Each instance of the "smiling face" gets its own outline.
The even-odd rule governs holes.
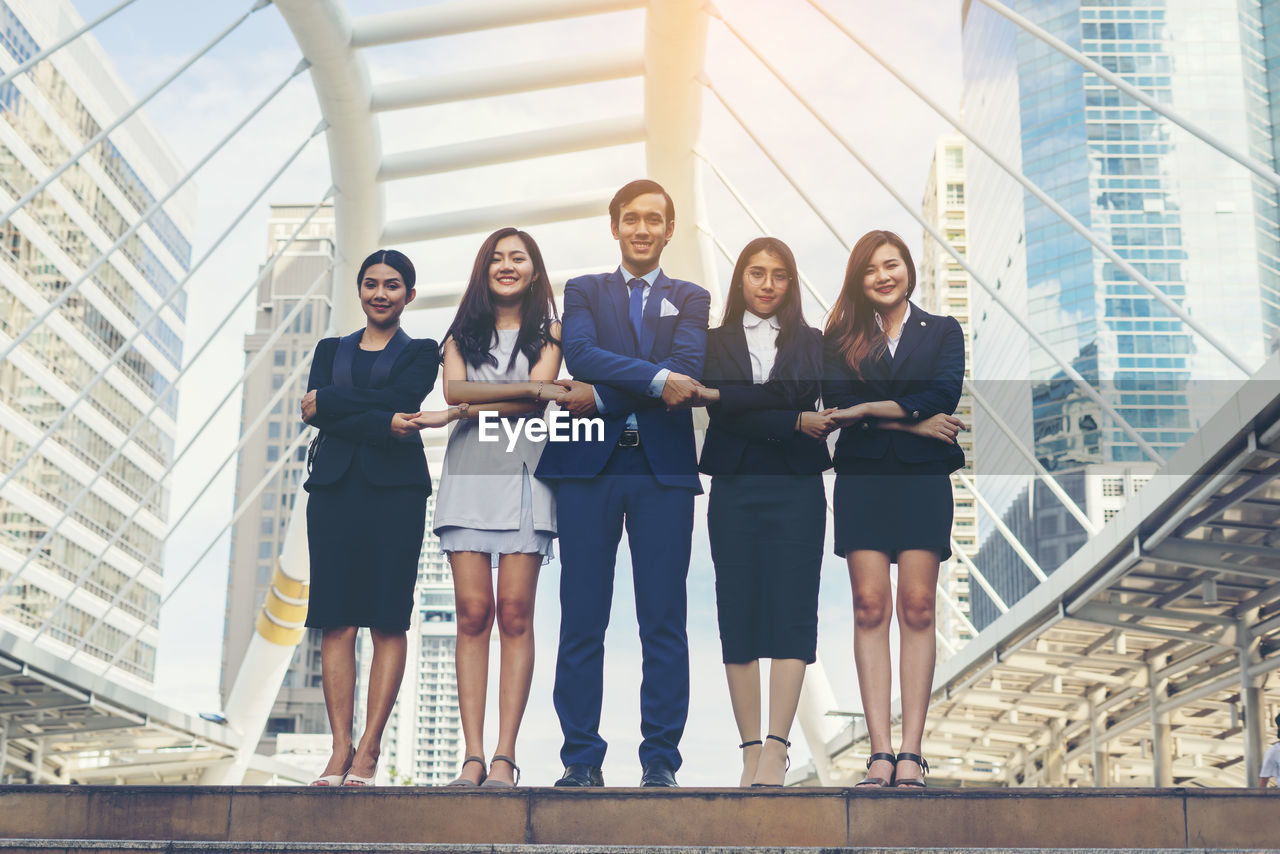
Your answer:
[[[365,271],[360,283],[359,294],[362,308],[370,323],[387,329],[396,325],[406,305],[412,301],[415,293],[412,289],[406,288],[401,274],[391,266],[381,263],[369,266]]]
[[[863,273],[863,290],[869,302],[878,313],[885,314],[901,305],[908,297],[910,278],[908,268],[898,248],[891,243],[884,243],[876,249]]]
[[[619,242],[624,266],[632,275],[643,276],[658,267],[664,247],[674,234],[674,221],[667,218],[666,200],[661,193],[647,193],[638,196],[621,206],[617,221],[610,224],[613,236]]]
[[[749,259],[744,270],[741,285],[747,310],[760,317],[765,318],[772,316],[780,307],[791,284],[789,273],[782,259],[767,251],[760,251]]]
[[[510,304],[520,302],[532,283],[535,274],[533,262],[522,239],[517,235],[512,234],[498,241],[489,262],[489,287],[492,300],[497,304]]]

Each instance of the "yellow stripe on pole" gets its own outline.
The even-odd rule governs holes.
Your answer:
[[[305,632],[305,626],[288,627],[274,622],[265,610],[260,613],[255,627],[258,634],[268,641],[276,645],[289,647],[297,645]]]
[[[268,590],[266,600],[263,607],[266,612],[279,623],[288,624],[295,624],[303,622],[306,618],[308,607],[306,602],[296,603],[283,600],[273,588]]]
[[[296,600],[305,602],[308,598],[309,586],[307,582],[297,580],[285,575],[277,562],[271,581],[271,585],[284,600]]]

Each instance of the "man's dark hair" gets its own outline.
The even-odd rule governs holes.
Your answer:
[[[662,195],[665,201],[666,209],[666,219],[668,223],[674,221],[674,204],[672,199],[662,186],[656,182],[648,179],[640,179],[628,183],[616,192],[609,204],[609,212],[612,226],[618,224],[622,206],[632,201],[640,195],[657,193]]]

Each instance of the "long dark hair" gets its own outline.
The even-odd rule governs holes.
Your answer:
[[[560,343],[551,335],[550,326],[558,317],[551,285],[539,246],[529,234],[513,227],[504,227],[487,236],[476,256],[469,282],[445,339],[452,337],[465,361],[474,368],[486,363],[498,368],[498,358],[491,352],[496,326],[496,319],[490,295],[490,264],[498,242],[510,236],[518,236],[523,243],[533,265],[533,276],[523,296],[520,327],[508,367],[514,366],[517,354],[524,353],[531,367],[537,360],[546,343]]]
[[[911,297],[916,285],[916,269],[905,241],[895,233],[885,230],[874,230],[861,237],[855,245],[849,259],[841,292],[825,327],[827,339],[834,339],[839,351],[855,376],[861,377],[863,362],[878,357],[888,349],[888,338],[875,322],[875,310],[865,294],[864,276],[874,254],[880,247],[889,244],[897,249],[908,271],[907,299]]]
[[[816,367],[803,364],[799,357],[800,349],[790,350],[789,345],[802,331],[810,328],[803,316],[798,269],[793,253],[784,242],[774,237],[766,236],[753,239],[741,251],[734,268],[720,325],[726,327],[741,325],[746,306],[743,284],[746,270],[752,258],[762,251],[780,260],[791,280],[775,313],[781,328],[775,343],[780,358],[775,361],[771,378],[801,379],[803,373]],[[783,358],[785,353],[797,353],[793,358]]]

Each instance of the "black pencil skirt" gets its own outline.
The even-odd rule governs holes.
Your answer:
[[[312,577],[306,626],[320,628],[350,626],[369,627],[391,632],[406,631],[410,626],[418,564],[424,535],[427,497],[427,486],[384,487],[368,483],[353,464],[339,481],[330,485],[311,487],[307,508],[308,540]]]
[[[907,464],[892,460],[873,460],[860,469],[857,463],[842,466],[837,474],[833,495],[834,552],[843,558],[851,550],[873,550],[887,553],[892,561],[903,550],[928,550],[936,552],[942,561],[951,557],[950,541],[954,510],[950,476],[943,463]]]
[[[761,658],[815,660],[819,582],[826,517],[826,505],[821,473],[801,475],[718,475],[712,478],[707,515],[710,543],[715,570],[718,617],[724,663],[747,663]]]

